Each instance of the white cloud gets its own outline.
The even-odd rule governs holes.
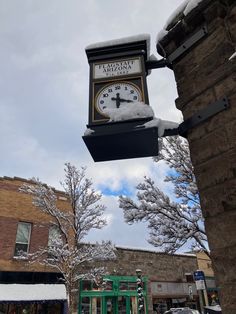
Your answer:
[[[96,187],[103,188],[107,186],[112,192],[121,191],[124,187],[135,193],[134,187],[142,180],[144,175],[155,177],[159,186],[166,188],[163,178],[166,170],[165,166],[156,167],[150,158],[94,163],[81,138],[88,122],[89,67],[84,49],[88,44],[146,33],[151,34],[151,53],[157,55],[155,47],[156,34],[162,29],[168,17],[183,0],[122,0],[118,1],[96,0],[79,1],[47,0],[36,1],[28,0],[22,1],[14,0],[2,2],[0,14],[0,68],[1,72],[0,83],[0,145],[1,149],[0,160],[0,176],[39,177],[42,181],[59,188],[58,182],[63,178],[64,163],[69,161],[77,166],[87,165],[88,176],[92,178]],[[182,115],[175,109],[174,101],[177,96],[173,73],[168,69],[153,70],[148,79],[148,83],[150,103],[157,117],[168,120],[179,121]],[[121,210],[118,207],[116,198],[107,196],[105,202],[110,206],[107,215],[109,223],[104,232],[107,237],[115,238],[119,244],[132,244],[134,237],[128,236],[132,231],[136,236],[140,231],[140,238],[145,239],[145,229],[143,225],[130,227],[124,224]]]

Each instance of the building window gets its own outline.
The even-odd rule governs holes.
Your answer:
[[[48,244],[49,247],[51,247],[55,245],[55,240],[58,240],[60,238],[61,234],[59,227],[55,225],[56,226],[51,226],[49,229]]]
[[[30,240],[31,229],[31,225],[30,223],[20,222],[19,221],[17,229],[16,240],[14,256],[18,256],[21,255],[22,252],[27,253],[28,253],[29,246]]]

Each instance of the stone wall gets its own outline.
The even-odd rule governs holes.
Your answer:
[[[152,306],[153,302],[152,297],[151,286],[152,282],[172,282],[181,283],[186,282],[186,274],[193,273],[197,268],[197,260],[195,255],[174,255],[163,253],[159,253],[146,250],[142,250],[127,248],[123,248],[117,247],[116,253],[117,259],[113,261],[106,262],[107,271],[110,275],[131,276],[136,276],[136,269],[142,269],[142,275],[147,277],[148,283],[147,289],[149,310],[148,313],[153,313],[153,309]]]
[[[229,109],[219,113],[188,132],[187,137],[189,142],[191,155],[201,199],[201,203],[214,268],[218,284],[220,288],[220,298],[224,314],[236,314],[236,308],[236,191],[236,58],[229,60],[235,51],[236,43],[236,8],[235,1],[229,0],[218,0],[212,1],[204,0],[187,15],[180,14],[171,26],[168,34],[159,41],[161,45],[157,45],[160,54],[168,58],[175,50],[200,29],[205,24],[209,33],[173,61],[173,67],[179,96],[175,103],[182,112],[185,120],[202,109],[226,96],[230,104]]]

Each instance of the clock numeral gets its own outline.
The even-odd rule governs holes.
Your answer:
[[[133,96],[133,100],[137,100],[139,98],[137,96]]]
[[[125,86],[125,90],[128,90],[127,86]]]
[[[115,90],[120,90],[122,88],[119,86],[115,86]]]
[[[104,104],[104,101],[102,100],[100,100],[100,104]]]
[[[130,90],[130,93],[133,94],[134,94],[134,90]]]
[[[113,90],[112,89],[108,89],[108,93],[111,93]]]
[[[102,97],[104,98],[109,96],[108,93],[105,93],[105,95],[104,93]]]

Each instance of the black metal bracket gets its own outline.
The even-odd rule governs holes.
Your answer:
[[[147,71],[153,69],[167,67],[171,69],[172,69],[172,63],[183,54],[200,40],[208,34],[207,26],[205,25],[204,25],[196,32],[189,38],[171,54],[167,57],[159,60],[147,60],[145,63],[146,69]]]
[[[184,137],[186,137],[188,131],[203,122],[220,112],[229,108],[229,103],[227,97],[223,97],[223,98],[213,103],[212,103],[205,108],[201,110],[180,124],[178,128],[174,129],[165,130],[164,135],[162,136],[180,135]]]
[[[163,58],[164,59],[156,60],[148,60],[145,62],[146,70],[149,70],[158,68],[169,67],[171,69],[172,69],[172,65],[171,64],[167,59]]]
[[[171,64],[184,53],[190,48],[194,45],[200,40],[208,34],[207,26],[205,25],[204,25],[195,33],[189,38],[180,46],[171,54],[168,56],[168,60],[170,64]]]

